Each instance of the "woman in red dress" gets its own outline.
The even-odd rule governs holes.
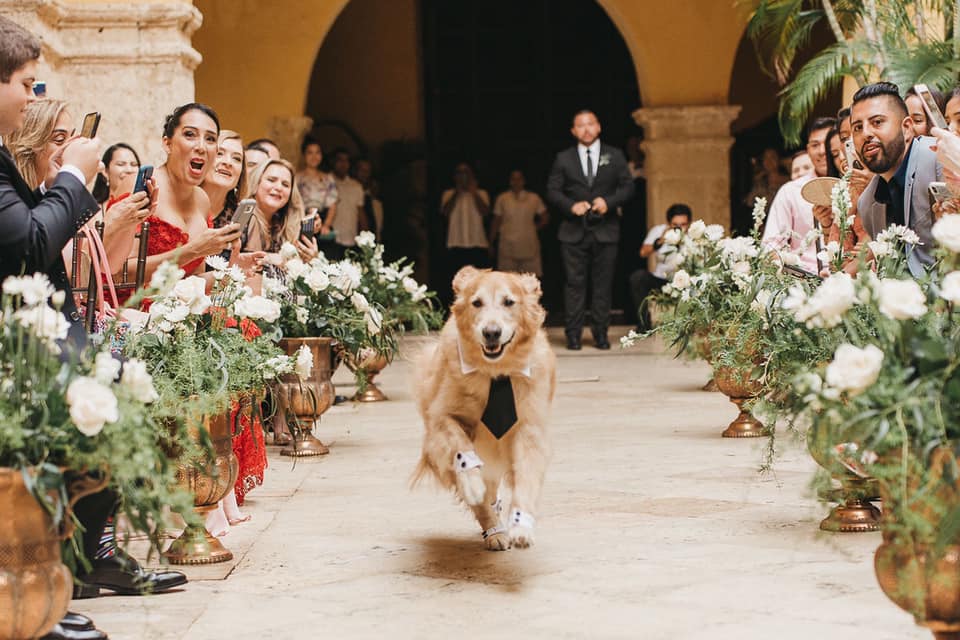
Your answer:
[[[200,186],[214,161],[218,146],[219,120],[211,108],[198,102],[179,106],[165,121],[162,142],[168,160],[154,172],[159,198],[157,212],[146,219],[150,224],[145,279],[147,283],[160,264],[172,259],[183,269],[186,275],[204,275],[203,263],[207,256],[219,254],[225,249],[233,247],[239,241],[240,233],[239,225],[227,225],[218,229],[209,228],[208,219],[210,204],[209,198]],[[134,273],[136,268],[136,253],[128,259],[128,273]],[[212,283],[212,275],[207,282]]]

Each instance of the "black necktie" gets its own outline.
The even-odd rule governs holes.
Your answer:
[[[517,421],[515,401],[511,381],[508,375],[491,379],[488,401],[481,419],[493,435],[498,439],[502,438]]]
[[[589,186],[592,186],[595,177],[591,155],[589,147],[586,151],[586,163],[587,169],[586,178]]]

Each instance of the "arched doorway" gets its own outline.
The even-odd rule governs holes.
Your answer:
[[[312,72],[305,113],[322,125],[315,132],[327,146],[345,144],[374,158],[384,189],[388,236],[400,245],[397,252],[417,256],[429,265],[429,279],[434,289],[447,290],[450,273],[444,267],[444,226],[439,214],[439,194],[450,185],[454,164],[464,160],[474,165],[480,185],[494,197],[506,188],[509,172],[516,167],[526,172],[528,188],[543,195],[554,153],[572,143],[568,132],[572,113],[585,106],[595,110],[602,120],[606,142],[622,147],[627,137],[638,132],[631,115],[640,105],[636,66],[619,31],[595,0],[530,0],[520,3],[507,0],[351,0],[337,19],[320,48]],[[557,214],[542,235],[545,304],[557,319],[562,308],[562,271],[556,239]],[[626,219],[620,273],[628,272],[642,236],[644,220]],[[624,274],[614,301],[622,309],[628,299]],[[360,142],[352,141],[346,131],[354,131]]]

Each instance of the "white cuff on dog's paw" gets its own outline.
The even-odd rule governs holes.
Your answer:
[[[454,465],[457,472],[463,472],[483,466],[483,462],[474,451],[468,451],[466,452],[458,452],[455,457]]]
[[[535,524],[535,520],[532,515],[519,509],[515,509],[511,512],[509,521],[512,526],[520,526],[529,528],[533,528]]]
[[[483,539],[485,540],[492,535],[501,534],[506,532],[506,528],[498,525],[488,529],[482,533]]]

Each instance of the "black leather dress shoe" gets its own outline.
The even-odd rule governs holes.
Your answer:
[[[334,401],[334,405],[339,405],[344,403],[348,401],[350,399],[346,396],[342,395],[335,395]]]
[[[95,625],[91,619],[84,615],[68,611],[59,624],[62,627],[73,630],[82,631],[95,629]]]
[[[93,568],[90,572],[77,578],[83,583],[74,587],[74,599],[98,597],[101,589],[106,589],[121,595],[144,595],[162,592],[187,583],[187,578],[182,572],[168,570],[154,571],[146,571],[131,557],[119,551],[116,556],[107,559],[95,560],[92,564]]]
[[[78,630],[65,627],[58,623],[49,633],[43,636],[40,640],[108,640],[108,635],[97,629]]]
[[[581,350],[582,347],[580,338],[568,337],[566,347],[568,350],[572,350],[576,351]]]
[[[595,348],[602,350],[610,350],[611,346],[607,338],[603,337],[595,340]]]

